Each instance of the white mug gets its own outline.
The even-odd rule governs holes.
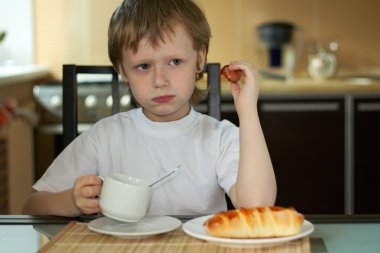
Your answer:
[[[111,174],[104,177],[99,176],[103,180],[103,184],[100,196],[100,207],[103,214],[108,217],[117,220],[125,222],[137,222],[143,218],[147,213],[151,199],[152,191],[147,182],[141,179],[121,174]]]

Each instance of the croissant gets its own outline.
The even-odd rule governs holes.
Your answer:
[[[304,219],[303,215],[297,212],[294,208],[274,207],[261,207],[257,208],[241,208],[236,210],[224,211],[216,214],[209,219],[204,223],[204,227],[208,235],[227,238],[257,238],[280,237],[293,235],[299,233],[302,227]]]

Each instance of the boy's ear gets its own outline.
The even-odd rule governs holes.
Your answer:
[[[122,78],[125,83],[128,83],[128,80],[124,70],[122,66],[122,64],[118,64],[118,71]]]
[[[197,71],[202,72],[204,69],[206,62],[206,56],[207,54],[205,45],[204,47],[203,45],[199,51],[198,49],[197,66]]]

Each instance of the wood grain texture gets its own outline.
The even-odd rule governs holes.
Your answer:
[[[189,253],[246,253],[244,252],[257,253],[261,252],[266,253],[310,253],[310,246],[309,237],[307,237],[284,244],[268,248],[253,249],[245,248],[229,248],[211,244],[205,241],[194,238],[185,234],[181,228],[168,233],[146,238],[136,239],[125,239],[93,232],[87,228],[87,224],[73,221],[67,225],[48,243],[38,252],[60,252],[64,253],[85,252],[105,252],[109,253],[120,252],[132,253],[149,252],[176,253],[182,252]]]

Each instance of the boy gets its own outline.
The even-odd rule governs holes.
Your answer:
[[[235,208],[242,207],[269,206],[274,204],[276,193],[275,177],[257,114],[258,84],[257,73],[249,63],[240,61],[231,62],[229,69],[242,71],[244,78],[240,88],[239,83],[231,83],[231,88],[240,122],[240,129],[227,121],[221,122],[193,110],[191,102],[199,93],[195,87],[196,79],[202,74],[206,61],[210,36],[210,29],[204,14],[192,0],[124,0],[119,8],[113,13],[110,23],[108,36],[109,56],[112,63],[128,85],[136,101],[140,107],[131,111],[120,113],[97,122],[92,128],[78,137],[59,155],[41,179],[33,186],[34,190],[24,207],[23,213],[68,216],[74,216],[101,212],[98,199],[101,189],[101,180],[96,176],[111,173],[123,173],[152,182],[169,170],[181,164],[180,170],[166,180],[154,187],[151,204],[148,213],[156,215],[199,215],[213,213],[227,209],[223,193],[227,192]]]

